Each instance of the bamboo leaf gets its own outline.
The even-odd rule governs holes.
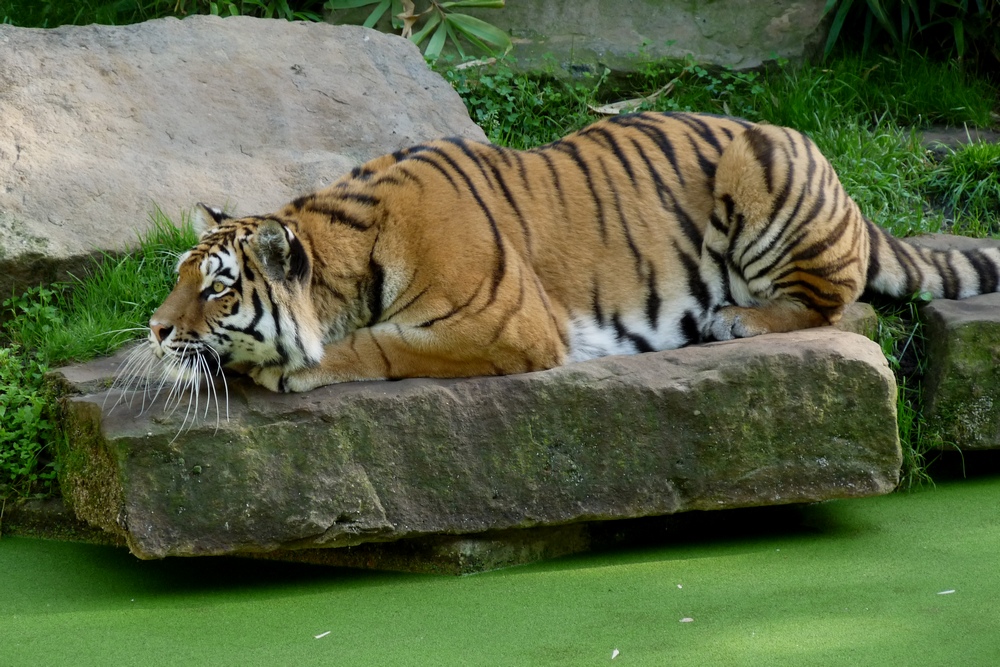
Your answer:
[[[412,34],[409,38],[413,43],[419,46],[431,31],[433,29],[440,23],[441,19],[440,14],[434,13],[427,21],[423,27],[416,33]]]
[[[963,57],[965,49],[964,36],[964,25],[960,19],[952,19],[953,28],[956,45],[956,50],[959,58]]]
[[[332,10],[351,9],[374,4],[381,1],[379,0],[328,0],[325,4],[325,8]]]
[[[378,21],[389,8],[392,0],[381,0],[374,10],[370,14],[363,24],[364,27],[373,28]]]
[[[431,38],[424,53],[427,58],[435,60],[439,57],[443,48],[447,35],[447,22],[441,22]]]
[[[480,19],[464,14],[447,14],[447,24],[467,36],[472,36],[482,41],[502,48],[505,53],[513,47],[510,37],[502,30]]]
[[[505,0],[454,0],[452,1],[439,3],[442,8],[458,7],[473,8],[495,8],[499,9],[505,7]]]
[[[447,14],[444,23],[446,27],[448,36],[456,48],[461,59],[465,59],[465,53],[461,43],[458,37],[459,35],[454,29],[450,21],[448,20],[449,16]]]
[[[830,28],[827,41],[824,50],[824,58],[828,56],[832,50],[834,44],[835,44],[847,15],[853,3],[853,0],[840,0],[840,5],[835,16]],[[827,7],[832,9],[832,5],[838,0],[828,0]]]

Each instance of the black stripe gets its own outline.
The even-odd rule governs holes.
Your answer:
[[[227,330],[234,331],[250,335],[259,342],[264,342],[264,336],[257,328],[263,315],[264,309],[258,292],[255,288],[251,293],[251,304],[253,316],[250,322],[243,328],[232,326],[225,326]]]
[[[622,207],[620,194],[611,176],[604,169],[606,178],[606,185],[613,195],[614,207],[627,244],[634,258],[636,274],[642,276],[643,257],[633,237],[625,212]]]
[[[560,180],[558,171],[551,157],[545,152],[537,151],[537,153],[545,163],[553,183],[553,188],[558,195],[563,212],[566,212],[567,206],[566,196]]]
[[[646,123],[633,125],[644,135],[653,142],[670,163],[679,183],[682,188],[686,186],[686,181],[684,173],[679,164],[673,144],[669,136],[658,126]],[[643,153],[643,157],[651,172],[657,173],[650,160]],[[638,144],[633,138],[633,142],[637,149],[641,150]]]
[[[369,329],[368,332],[371,337],[373,342],[381,357],[386,369],[386,379],[399,379],[392,375],[392,365],[389,359],[381,345],[378,341],[374,331]]]
[[[479,291],[477,288],[466,302],[460,305],[452,307],[450,310],[441,315],[422,322],[416,326],[420,328],[428,328],[436,323],[452,317],[464,311],[478,295]]]
[[[674,249],[686,272],[688,289],[690,293],[696,300],[703,311],[708,309],[711,304],[712,299],[707,286],[701,278],[698,261],[688,256],[674,242]],[[727,298],[729,294],[728,273],[721,257],[708,249],[709,254],[719,266],[720,273],[723,277],[723,285]]]
[[[444,140],[448,143],[456,147],[470,160],[476,165],[487,185],[492,189],[493,185],[485,166],[483,158],[473,149],[469,142],[459,138],[453,137]],[[474,144],[473,145],[478,146],[481,144]]]
[[[634,147],[646,165],[648,174],[653,180],[659,198],[663,207],[674,213],[684,235],[694,247],[700,248],[703,241],[702,233],[691,217],[680,205],[672,190],[662,179],[659,173],[641,146],[633,140]]]
[[[499,286],[506,272],[506,252],[498,224],[489,208],[485,203],[471,179],[457,163],[441,149],[430,147],[428,150],[442,157],[455,172],[464,179],[469,192],[476,201],[489,223],[496,247],[497,255],[497,264],[494,269],[489,302],[495,301]]]
[[[711,145],[715,149],[717,153],[721,153],[723,148],[717,137],[708,124],[696,115],[684,113],[668,113],[664,114],[680,121],[696,132],[705,142]]]
[[[606,326],[607,321],[601,305],[599,285],[595,280],[591,290],[592,303],[592,307],[597,323],[602,327]]]
[[[871,221],[865,217],[863,219],[868,231],[870,241],[869,260],[868,269],[866,277],[866,285],[869,287],[881,271],[881,260],[879,254],[879,248],[881,244],[881,235],[884,233],[878,228]]]
[[[590,167],[583,159],[578,148],[572,142],[564,141],[552,145],[553,149],[566,153],[574,162],[584,176],[587,183],[587,190],[597,210],[597,219],[601,236],[602,242],[607,242],[607,227],[603,203],[598,195],[594,185]]]
[[[289,275],[286,277],[291,280],[301,281],[305,281],[308,277],[310,273],[310,262],[309,257],[303,245],[298,237],[293,235],[289,242]]]
[[[526,246],[530,251],[530,244],[532,236],[530,227],[518,203],[518,197],[514,195],[508,186],[506,181],[505,172],[501,171],[493,161],[489,161],[488,165],[492,172],[495,181],[500,187],[506,201],[514,212],[521,227],[526,242]]]
[[[697,142],[688,134],[688,138],[692,151],[695,153],[699,167],[706,176],[708,188],[710,193],[714,190],[714,182],[717,166],[717,161],[707,158],[702,152]]]
[[[998,283],[998,272],[997,267],[989,257],[979,249],[974,249],[961,253],[968,259],[975,269],[977,273],[979,281],[979,293],[983,294],[997,291]]]
[[[631,162],[622,150],[614,134],[603,127],[597,126],[593,126],[582,131],[581,135],[591,139],[600,145],[602,144],[592,135],[598,135],[604,140],[626,172],[630,180],[634,183],[635,179],[635,175],[632,168]]]
[[[409,160],[428,164],[442,174],[455,190],[461,190],[451,175],[445,168],[429,156],[420,154],[409,158]]]
[[[946,253],[938,251],[927,251],[927,254],[921,253],[926,261],[929,254],[929,261],[934,267],[936,272],[941,279],[944,298],[951,299],[956,299],[958,291],[956,283],[956,279],[951,267]]]
[[[391,319],[406,311],[411,307],[422,297],[428,292],[429,288],[430,287],[426,286],[418,292],[418,293],[394,310],[387,313],[383,312],[383,316],[387,319]]]
[[[647,282],[646,315],[648,321],[652,329],[658,329],[660,311],[662,300],[658,292],[655,269],[654,267],[650,266]]]
[[[369,266],[368,279],[365,283],[365,287],[364,292],[366,296],[366,302],[370,316],[366,326],[371,326],[380,321],[382,314],[382,308],[384,284],[384,269],[375,259],[373,255],[370,255],[369,262]]]
[[[770,193],[774,191],[773,160],[774,162],[774,145],[772,140],[755,127],[744,133],[744,134],[756,159],[763,169],[767,191]]]
[[[679,324],[680,332],[685,340],[684,345],[696,343],[700,341],[701,337],[697,319],[693,313],[686,311],[682,317]]]
[[[650,352],[655,350],[644,337],[627,330],[621,321],[619,313],[615,313],[612,318],[612,322],[615,329],[618,340],[628,340],[639,353]]]

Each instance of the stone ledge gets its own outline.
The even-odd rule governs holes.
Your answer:
[[[925,418],[944,448],[956,447],[965,450],[1000,448],[1000,292],[957,301],[942,299],[933,301],[923,306],[922,311],[927,330],[927,371],[924,388]]]
[[[67,399],[70,447],[62,453],[62,487],[78,516],[123,539],[141,559],[173,555],[260,554],[435,537],[446,541],[456,536],[667,514],[691,510],[805,502],[887,493],[897,484],[901,457],[895,425],[895,383],[876,344],[860,336],[828,328],[628,357],[612,357],[519,376],[432,381],[423,379],[338,385],[298,395],[272,395],[238,379],[230,382],[229,421],[207,420],[179,433],[183,415],[103,409],[117,399],[102,392]],[[561,547],[528,545],[508,561],[554,554]],[[63,371],[71,380],[80,368]]]
[[[926,325],[926,373],[924,385],[924,416],[930,429],[928,436],[936,439],[941,448],[963,450],[1000,449],[1000,292],[959,300],[937,299],[922,306],[921,313]],[[963,250],[985,247],[1000,247],[1000,241],[993,239],[979,239],[942,234],[931,234],[907,240],[915,245],[940,250],[953,248]]]

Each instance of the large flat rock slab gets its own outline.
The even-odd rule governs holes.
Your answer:
[[[408,40],[359,27],[234,17],[193,16],[182,20],[166,18],[129,26],[66,26],[48,31],[0,25],[0,296],[27,286],[79,274],[91,257],[133,246],[157,205],[175,221],[199,201],[247,214],[269,212],[298,195],[325,186],[364,160],[445,134],[485,139],[451,86],[427,67],[418,49]]]
[[[166,416],[157,405],[141,414],[115,402],[119,396],[106,390],[69,398],[66,407],[70,435],[67,451],[61,452],[63,491],[79,517],[125,539],[138,557],[284,552],[443,536],[473,535],[702,510],[868,496],[892,491],[898,480],[901,458],[895,419],[895,382],[877,345],[862,336],[826,328],[626,357],[611,357],[535,373],[496,378],[354,383],[326,387],[304,394],[276,395],[237,379],[229,382],[228,417],[217,420],[215,409],[182,429],[185,409]],[[69,382],[85,387],[114,369],[108,360],[62,370]],[[520,547],[526,552],[551,554],[527,537]]]

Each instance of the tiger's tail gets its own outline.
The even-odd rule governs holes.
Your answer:
[[[925,292],[936,298],[960,299],[981,294],[996,292],[1000,286],[1000,248],[986,247],[964,250],[953,249],[938,250],[917,246],[892,236],[866,219],[870,240],[870,256],[866,283],[869,290],[896,298],[902,298]]]

